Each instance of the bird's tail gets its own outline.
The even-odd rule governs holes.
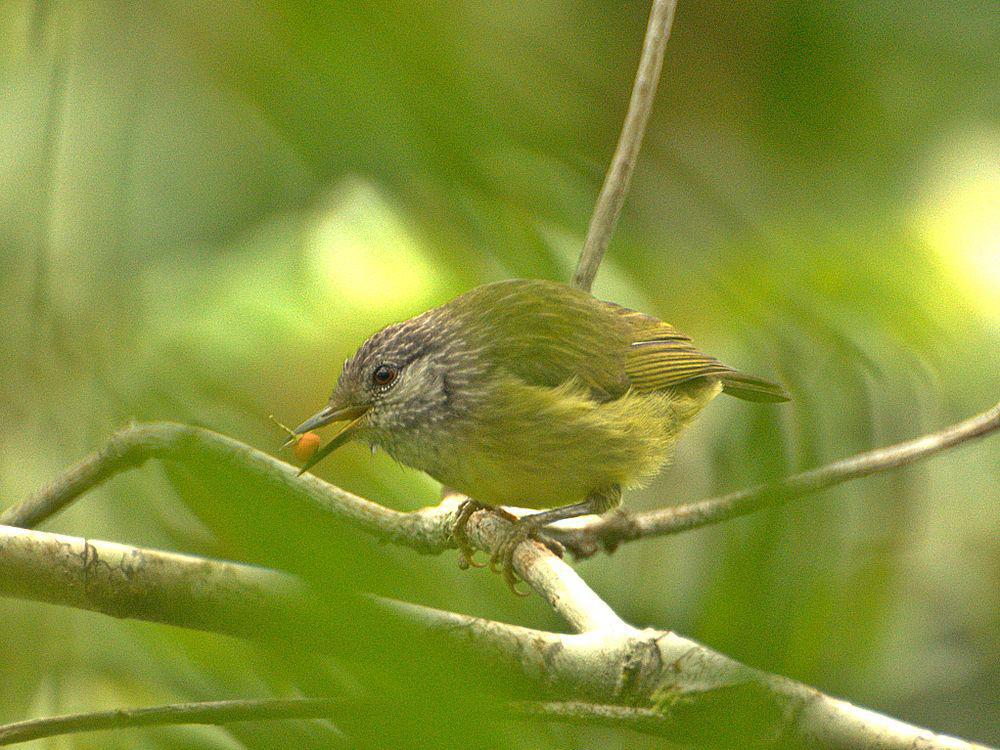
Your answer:
[[[782,386],[761,378],[739,372],[733,371],[718,376],[723,388],[723,392],[732,396],[748,401],[774,403],[789,401],[791,397]]]

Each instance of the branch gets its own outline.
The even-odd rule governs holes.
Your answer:
[[[514,704],[514,709],[523,716],[542,720],[601,726],[617,729],[626,728],[643,733],[664,736],[671,736],[666,730],[669,725],[664,716],[654,709],[625,706],[568,701],[535,702],[525,701]]]
[[[633,629],[616,618],[611,627],[568,635],[539,631],[388,600],[376,600],[425,629],[468,644],[518,671],[544,689],[578,700],[655,709],[670,722],[670,736],[704,746],[712,743],[720,728],[763,744],[793,738],[815,748],[908,748],[918,741],[926,748],[971,748],[969,744],[936,735],[823,695],[807,686],[750,669],[699,644],[669,632]],[[261,624],[299,612],[304,620],[309,614],[300,607],[305,587],[293,576],[256,567],[0,526],[0,594],[61,603],[123,617],[133,617],[259,639]],[[539,544],[528,571],[558,571],[558,580],[572,581],[576,574],[561,560]],[[567,610],[582,609],[598,597],[580,580],[559,593],[572,601]]]
[[[181,464],[195,453],[209,456],[258,475],[262,482],[279,482],[301,499],[380,538],[427,553],[438,553],[455,545],[450,534],[462,496],[451,496],[439,505],[407,513],[396,511],[345,491],[309,474],[298,477],[295,467],[233,439],[204,429],[175,423],[154,423],[132,426],[116,434],[105,447],[83,460],[40,492],[0,514],[0,524],[34,525],[56,513],[89,489],[125,470],[140,465],[152,457]],[[860,454],[782,480],[690,504],[630,515],[622,513],[576,525],[557,525],[547,530],[578,557],[588,557],[602,547],[611,550],[624,541],[677,533],[737,517],[845,482],[909,464],[1000,429],[1000,403],[992,409],[939,431],[905,442]],[[514,558],[516,571],[578,630],[618,627],[622,621],[600,598],[587,596],[579,578],[566,567],[553,567],[541,544],[523,544]],[[482,510],[473,515],[468,526],[472,542],[482,549],[490,551],[506,521]],[[560,593],[567,588],[577,590],[577,596],[567,598]]]
[[[263,622],[307,619],[308,590],[304,583],[292,575],[255,566],[12,527],[0,525],[0,595],[86,609],[119,618],[132,618],[245,637],[260,635]]]
[[[800,721],[795,725],[784,728],[785,734],[752,747],[800,747],[857,750],[861,748],[877,748],[883,750],[990,750],[985,746],[911,727],[884,716],[820,695],[818,699],[831,704],[828,708],[839,712],[836,716],[837,727],[830,731],[808,727],[816,721]],[[752,741],[744,737],[733,737],[726,724],[717,725],[715,735],[684,736],[684,722],[660,709],[589,703],[576,701],[518,702],[513,706],[514,710],[527,718],[606,727],[617,729],[627,728],[645,734],[661,736],[677,742],[700,747],[745,747]],[[853,721],[859,724],[854,730],[849,726]],[[719,716],[724,721],[732,717]]]
[[[515,571],[560,614],[576,632],[620,630],[630,628],[604,601],[593,592],[574,570],[542,544],[532,539],[516,548],[513,558]],[[470,540],[479,548],[492,551],[497,541],[503,539],[509,522],[486,510],[473,514],[467,527]],[[452,502],[455,514],[465,497],[453,494],[439,508]]]
[[[302,500],[383,540],[407,546],[424,553],[439,553],[455,546],[451,533],[463,497],[451,496],[439,505],[405,513],[390,509],[341,489],[310,474],[298,476],[298,468],[232,438],[202,428],[167,422],[132,425],[115,434],[104,447],[87,457],[38,493],[0,514],[0,523],[12,526],[34,526],[63,509],[84,493],[119,473],[142,465],[150,457],[178,464],[208,455],[218,462],[240,467],[263,485],[278,483]],[[514,557],[515,570],[573,627],[580,630],[623,626],[621,619],[567,566],[553,566],[547,549],[536,542],[521,545]],[[471,541],[482,550],[491,551],[509,522],[487,511],[479,511],[471,517],[467,529]],[[84,539],[73,542],[83,550]],[[0,580],[0,592],[8,587]],[[113,552],[120,558],[125,551]]]
[[[266,484],[279,483],[293,491],[302,499],[337,517],[348,521],[379,538],[388,541],[401,533],[407,536],[413,547],[421,545],[418,536],[406,530],[408,514],[390,509],[335,487],[310,474],[299,477],[297,468],[237,440],[203,428],[171,422],[132,424],[113,435],[106,445],[69,469],[54,481],[22,502],[7,509],[0,516],[0,524],[31,528],[59,512],[82,494],[120,473],[140,466],[152,458],[182,464],[197,456],[209,455],[221,463],[235,466],[256,476]]]
[[[69,734],[143,727],[198,724],[205,725],[223,725],[237,722],[300,719],[331,718],[342,705],[331,699],[294,698],[290,699],[244,699],[178,703],[139,708],[70,714],[21,721],[0,726],[0,746],[8,746],[32,740]],[[651,709],[577,702],[541,702],[519,701],[510,705],[514,712],[529,718],[601,725],[613,728],[625,726],[650,734],[662,734],[666,723],[662,715]]]
[[[377,537],[427,553],[438,553],[455,546],[450,534],[462,496],[451,496],[439,505],[407,513],[396,511],[354,495],[309,474],[298,477],[295,467],[227,436],[192,426],[165,422],[133,425],[114,435],[106,446],[80,462],[40,492],[0,514],[0,523],[29,526],[50,517],[88,490],[124,470],[136,467],[153,457],[178,464],[204,454],[257,475],[262,483],[278,482],[301,499]],[[1000,403],[990,410],[939,431],[909,441],[857,455],[780,481],[689,504],[630,515],[622,513],[576,525],[551,526],[547,531],[581,559],[603,548],[611,550],[624,541],[677,533],[737,517],[851,480],[906,465],[1000,429]],[[622,620],[565,566],[552,567],[552,558],[540,544],[523,544],[514,557],[516,571],[577,630],[621,627]],[[472,543],[490,552],[506,522],[485,510],[473,515],[468,527]],[[563,590],[575,590],[577,595],[565,597]]]
[[[923,742],[923,747],[972,747],[858,708],[791,681],[751,670],[720,654],[666,631],[639,631],[624,623],[564,562],[539,543],[523,543],[513,559],[517,570],[579,633],[572,635],[546,633],[411,605],[397,605],[399,611],[433,630],[459,636],[527,674],[548,689],[557,688],[575,700],[655,709],[668,720],[668,736],[707,746],[709,739],[697,734],[699,726],[731,727],[766,740],[793,737],[815,747],[909,747],[908,743]],[[258,567],[0,526],[0,594],[63,604],[105,613],[257,638],[261,621],[308,620],[307,587],[296,577]],[[462,497],[447,497],[439,506],[404,514],[347,493],[312,476],[297,478],[295,468],[235,440],[199,428],[167,423],[132,426],[114,437],[108,445],[23,504],[7,510],[3,517],[38,519],[50,516],[90,487],[152,456],[181,463],[195,454],[230,463],[286,487],[305,500],[377,536],[425,552],[437,552],[454,545],[449,533]],[[998,429],[1000,404],[984,414],[922,438],[848,459],[778,483],[786,493],[803,493],[910,462]],[[473,514],[468,529],[472,543],[490,551],[508,522],[485,510]],[[757,488],[728,499],[711,518],[719,520],[763,506],[738,499],[760,495]],[[750,710],[745,720],[737,716],[739,708]],[[643,515],[655,518],[666,510]]]
[[[289,699],[245,699],[178,703],[139,708],[70,714],[21,721],[0,726],[0,746],[8,746],[38,739],[71,734],[153,726],[200,725],[223,725],[237,722],[300,719],[331,718],[342,705],[331,699],[293,698]],[[518,701],[510,705],[514,712],[528,718],[600,725],[616,729],[625,726],[650,734],[662,734],[666,723],[662,715],[651,709],[577,702],[542,702]]]
[[[620,513],[572,525],[566,524],[550,527],[546,532],[559,541],[578,558],[587,558],[602,548],[610,552],[623,542],[649,537],[674,534],[721,522],[814,493],[847,481],[905,466],[966,442],[986,436],[1000,429],[1000,402],[989,410],[936,432],[890,446],[866,452],[771,483],[760,485],[702,501],[634,514]]]
[[[515,711],[528,717],[625,727],[700,747],[802,747],[837,750],[876,748],[883,750],[973,750],[984,746],[930,732],[826,695],[800,683],[753,669],[670,631],[629,629],[564,635],[533,630],[381,598],[379,602],[456,641],[470,642],[495,656],[512,661],[519,671],[545,689],[575,696],[575,701],[515,704]]]
[[[628,109],[614,154],[591,218],[585,242],[572,279],[573,286],[589,291],[604,255],[624,202],[655,96],[660,76],[665,47],[669,37],[677,0],[654,0],[649,19]]]
[[[80,713],[28,720],[0,726],[0,747],[42,738],[74,733],[159,725],[199,724],[216,725],[247,721],[290,719],[328,718],[338,704],[333,700],[301,698],[286,699],[253,699],[169,704],[138,709],[121,709],[90,713]]]
[[[74,733],[142,727],[192,724],[223,725],[236,722],[328,718],[344,707],[341,702],[329,699],[293,698],[289,699],[249,699],[180,703],[141,708],[72,714],[28,720],[0,726],[0,746],[7,746],[32,740]],[[515,701],[509,706],[515,714],[531,719],[601,726],[615,729],[628,728],[641,733],[677,739],[678,729],[683,729],[682,723],[664,714],[661,709],[572,701]],[[910,747],[975,750],[979,746],[944,736],[924,732],[914,736]],[[879,748],[901,748],[900,740],[883,735],[882,740],[889,740]]]

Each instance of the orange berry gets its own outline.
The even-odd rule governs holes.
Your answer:
[[[296,458],[301,461],[305,461],[312,457],[318,449],[321,443],[321,438],[317,433],[311,432],[307,432],[299,437],[292,447],[292,451]]]

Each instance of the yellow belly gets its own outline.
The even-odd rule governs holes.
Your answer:
[[[557,507],[582,501],[592,493],[618,485],[624,489],[638,485],[656,473],[669,456],[670,450],[682,428],[721,390],[718,383],[703,381],[694,386],[644,394],[629,392],[617,400],[601,403],[593,400],[585,390],[572,383],[556,388],[533,386],[511,376],[498,383],[494,397],[485,399],[491,406],[474,420],[475,428],[456,440],[443,461],[430,472],[445,484],[486,504],[544,508]]]

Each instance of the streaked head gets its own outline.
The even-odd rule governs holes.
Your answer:
[[[345,364],[327,406],[293,430],[297,435],[337,421],[348,422],[341,432],[317,453],[303,469],[309,468],[349,439],[361,438],[378,445],[390,435],[397,437],[448,417],[451,399],[449,371],[454,369],[457,343],[435,318],[423,315],[388,327],[371,336]]]

